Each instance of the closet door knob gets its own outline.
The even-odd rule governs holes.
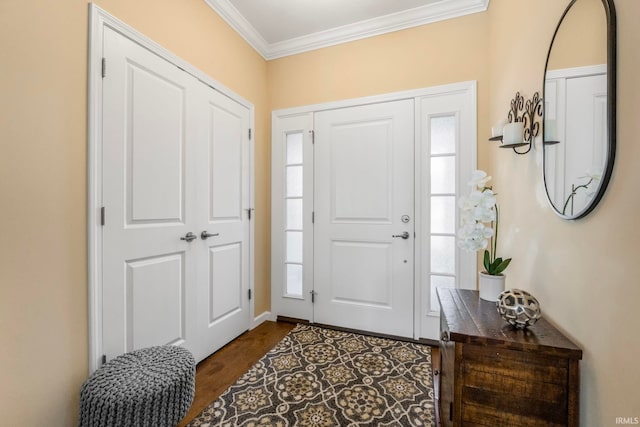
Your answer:
[[[202,230],[201,236],[200,234],[202,240],[205,240],[210,237],[214,237],[219,235],[219,233],[208,233],[205,229],[203,232]]]

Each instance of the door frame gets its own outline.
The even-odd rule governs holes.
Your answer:
[[[459,94],[465,94],[473,106],[473,113],[471,117],[473,131],[469,143],[470,150],[468,154],[474,167],[477,167],[477,80],[466,81],[423,88],[383,94],[276,110],[272,112],[272,135],[271,139],[272,161],[271,165],[273,182],[274,174],[281,173],[278,169],[278,146],[275,142],[279,136],[277,132],[281,128],[275,123],[288,117],[311,115],[322,111],[409,99],[414,99],[415,177],[415,207],[414,214],[416,235],[421,236],[424,217],[420,202],[423,194],[422,178],[423,166],[421,158],[424,153],[421,118],[420,99],[431,97]],[[422,239],[416,237],[414,245],[414,339],[420,339],[422,332],[422,288],[426,286],[421,282],[422,274],[421,262],[423,251]],[[279,315],[283,284],[279,277],[274,277],[274,272],[281,267],[277,263],[282,257],[273,256],[273,252],[283,248],[274,237],[279,235],[280,225],[272,219],[271,232],[272,263],[271,268],[271,304],[273,317]],[[458,274],[466,280],[461,288],[476,289],[476,253],[463,255],[469,265],[462,269],[458,266]],[[279,193],[272,187],[271,195],[272,209],[278,202]],[[313,320],[313,306],[309,318]],[[434,317],[435,313],[429,312],[427,316]],[[313,129],[316,122],[312,116]]]
[[[109,28],[117,32],[165,60],[175,65],[200,81],[245,107],[249,110],[251,130],[255,128],[255,109],[253,104],[179,57],[93,3],[89,3],[89,32],[87,122],[87,254],[89,366],[90,373],[101,366],[103,353],[102,332],[102,243],[101,213],[102,201],[102,79],[103,38],[104,29]],[[249,221],[249,288],[254,295],[254,231],[255,221]],[[255,206],[254,183],[254,135],[249,140],[249,192],[250,206]],[[249,305],[250,329],[261,323],[255,318],[253,298]]]

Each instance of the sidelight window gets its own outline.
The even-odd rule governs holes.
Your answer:
[[[286,134],[286,153],[285,176],[286,174],[285,205],[285,292],[287,296],[301,297],[303,292],[303,163],[303,132],[294,132]]]
[[[429,134],[430,148],[429,152],[430,172],[430,188],[429,192],[431,221],[430,228],[430,287],[431,309],[435,311],[440,310],[435,290],[438,287],[456,287],[456,246],[455,242],[456,222],[457,173],[456,169],[457,157],[456,137],[457,129],[457,116],[453,114],[438,116],[430,116],[429,121]]]

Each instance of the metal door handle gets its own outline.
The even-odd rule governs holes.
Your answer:
[[[220,234],[218,233],[208,233],[205,229],[203,232],[202,230],[201,236],[200,234],[202,240],[205,240],[210,237],[218,236]]]
[[[181,237],[180,236],[180,240],[184,240],[185,241],[190,242],[198,238],[197,237],[197,236],[191,232],[188,232],[185,236]]]
[[[406,231],[399,235],[392,235],[393,238],[400,238],[405,239],[405,240],[409,238],[409,232]]]

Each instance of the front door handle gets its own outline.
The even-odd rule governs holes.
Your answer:
[[[201,236],[200,234],[202,240],[205,240],[210,237],[214,237],[219,235],[219,233],[208,233],[205,229],[203,232],[202,230]]]
[[[180,240],[184,240],[185,241],[190,242],[198,238],[197,237],[197,236],[191,232],[188,232],[185,236],[181,237],[180,236]]]
[[[399,235],[392,235],[393,238],[400,238],[405,239],[405,240],[409,238],[409,232],[406,231]]]

